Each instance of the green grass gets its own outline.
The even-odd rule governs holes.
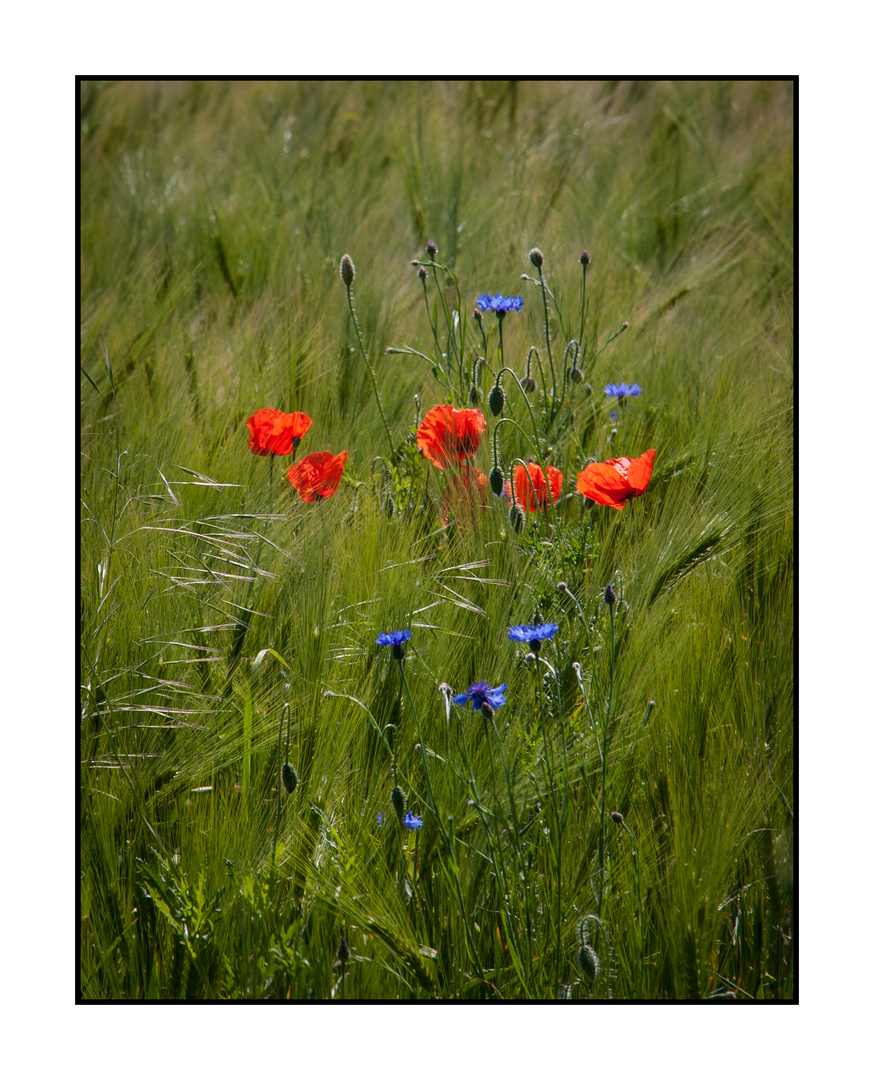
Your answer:
[[[86,999],[412,999],[698,998],[789,999],[795,997],[793,685],[793,86],[780,83],[312,83],[84,83],[81,88],[81,996]],[[563,473],[565,497],[588,460],[658,449],[650,490],[621,512],[563,497],[549,514],[530,514],[518,536],[496,497],[471,528],[441,527],[440,502],[447,477],[414,452],[416,415],[447,399],[464,408],[475,355],[497,371],[497,320],[485,315],[486,349],[471,313],[480,292],[523,295],[525,307],[504,320],[504,361],[521,378],[532,345],[547,372],[527,401],[508,377],[506,411]],[[271,464],[247,450],[246,418],[262,407],[304,411],[314,419],[300,452],[349,450],[339,490],[322,504],[304,504],[285,479],[286,458]],[[553,353],[561,384],[566,343],[580,333],[581,250],[588,249],[585,380],[553,406],[539,285],[526,253],[536,245],[545,254]],[[441,300],[459,313],[451,394],[431,373],[436,349],[413,260],[432,236],[456,281],[431,267],[426,298],[444,350],[448,333]],[[440,694],[482,679],[508,689],[492,725]],[[354,305],[397,455],[393,460],[337,268],[347,251],[355,262]],[[507,627],[540,617],[560,625],[536,666],[507,637]],[[614,426],[603,384],[625,380],[644,387]],[[379,631],[413,628],[403,668],[373,642]],[[398,783],[424,828],[401,831],[388,797]],[[530,455],[521,433],[501,424],[501,459]],[[483,404],[490,428],[473,462],[488,474],[495,418]],[[576,961],[583,942],[600,957],[594,985]],[[604,586],[616,588],[614,667]],[[286,758],[301,778],[290,796],[278,781]],[[342,936],[352,951],[343,968],[333,961]],[[606,787],[601,765],[609,700]],[[432,358],[385,352],[407,346]]]

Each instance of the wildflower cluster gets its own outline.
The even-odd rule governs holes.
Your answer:
[[[272,465],[273,457],[291,454],[293,462],[300,443],[312,425],[312,419],[304,412],[285,413],[277,409],[263,408],[248,418],[249,448],[257,456],[270,456]],[[346,450],[335,456],[326,450],[309,454],[298,463],[290,467],[287,472],[288,480],[306,503],[318,502],[333,495],[342,475],[347,455]]]

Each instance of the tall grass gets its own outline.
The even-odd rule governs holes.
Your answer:
[[[793,998],[795,991],[793,848],[793,87],[766,83],[84,83],[81,88],[81,994],[83,998],[410,999]],[[464,528],[441,521],[446,475],[415,454],[415,424],[430,406],[449,400],[464,408],[477,357],[488,432],[473,462],[488,474],[497,419],[484,403],[498,369],[498,322],[473,320],[474,300],[486,291],[525,299],[501,324],[503,361],[521,380],[532,345],[536,391],[526,396],[510,374],[503,379],[509,423],[500,424],[500,461],[539,457],[565,474],[561,500],[517,534],[499,497]],[[246,418],[265,406],[312,416],[302,450],[350,451],[337,494],[306,505],[275,466],[247,450]],[[571,494],[585,462],[653,448],[658,452],[648,493],[619,512]],[[507,703],[489,718],[450,699],[478,680],[507,685]],[[507,627],[541,618],[560,625],[537,659],[508,639]],[[587,249],[584,382],[563,381],[567,342],[580,339],[583,248]],[[602,387],[613,380],[644,387],[614,424]],[[411,628],[403,662],[375,644],[377,632]],[[397,785],[423,828],[403,829],[389,799]],[[547,349],[540,279],[526,254],[543,251],[551,339]],[[353,321],[338,266],[347,251],[356,265]],[[285,759],[300,778],[291,795],[279,781]],[[549,349],[563,402],[552,396]],[[425,290],[411,259],[429,267]]]

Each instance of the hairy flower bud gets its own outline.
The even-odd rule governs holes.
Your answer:
[[[429,256],[433,258],[438,252],[437,246],[433,239],[430,239],[426,246],[426,251]]]
[[[522,389],[528,394],[532,393],[536,388],[536,383],[534,379],[529,376],[525,376],[520,382]]]
[[[281,777],[283,785],[288,793],[292,794],[298,783],[298,777],[294,766],[289,763],[284,763],[281,769]]]
[[[347,254],[343,254],[340,264],[340,272],[342,280],[347,287],[351,287],[356,273],[355,268],[350,256]]]
[[[399,786],[395,786],[392,790],[390,796],[391,804],[400,823],[403,827],[406,810],[406,796],[403,790]]]
[[[469,394],[468,395],[470,404],[476,407],[480,404],[482,397],[481,393],[478,387],[472,384],[469,390]]]
[[[489,474],[489,482],[491,490],[495,496],[499,496],[503,493],[504,483],[504,475],[500,467],[496,464],[491,470]]]
[[[489,395],[489,406],[490,410],[494,416],[499,416],[502,412],[505,404],[506,398],[504,390],[500,384],[496,382]]]
[[[542,251],[536,247],[531,249],[528,255],[529,259],[533,266],[539,269],[543,265],[544,257]]]
[[[425,270],[424,266],[419,266],[417,273],[419,277],[423,282],[427,280],[428,275],[426,270]]]
[[[521,533],[524,527],[525,519],[525,513],[519,505],[514,503],[510,506],[509,517],[510,524],[517,533]]]
[[[579,261],[583,266],[589,265],[591,261],[589,254],[585,249],[581,255]]]
[[[570,372],[570,377],[573,382],[577,384],[581,383],[583,380],[583,373],[579,368],[573,367]]]
[[[586,944],[581,946],[578,952],[577,961],[582,972],[590,984],[596,980],[599,970],[600,963],[597,955],[591,946]]]

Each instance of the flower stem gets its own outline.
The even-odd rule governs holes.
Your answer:
[[[370,375],[379,412],[385,429],[393,459],[395,456],[395,451],[391,433],[380,397],[374,371],[367,354],[353,304],[351,285],[346,285],[348,307],[362,353]]]

